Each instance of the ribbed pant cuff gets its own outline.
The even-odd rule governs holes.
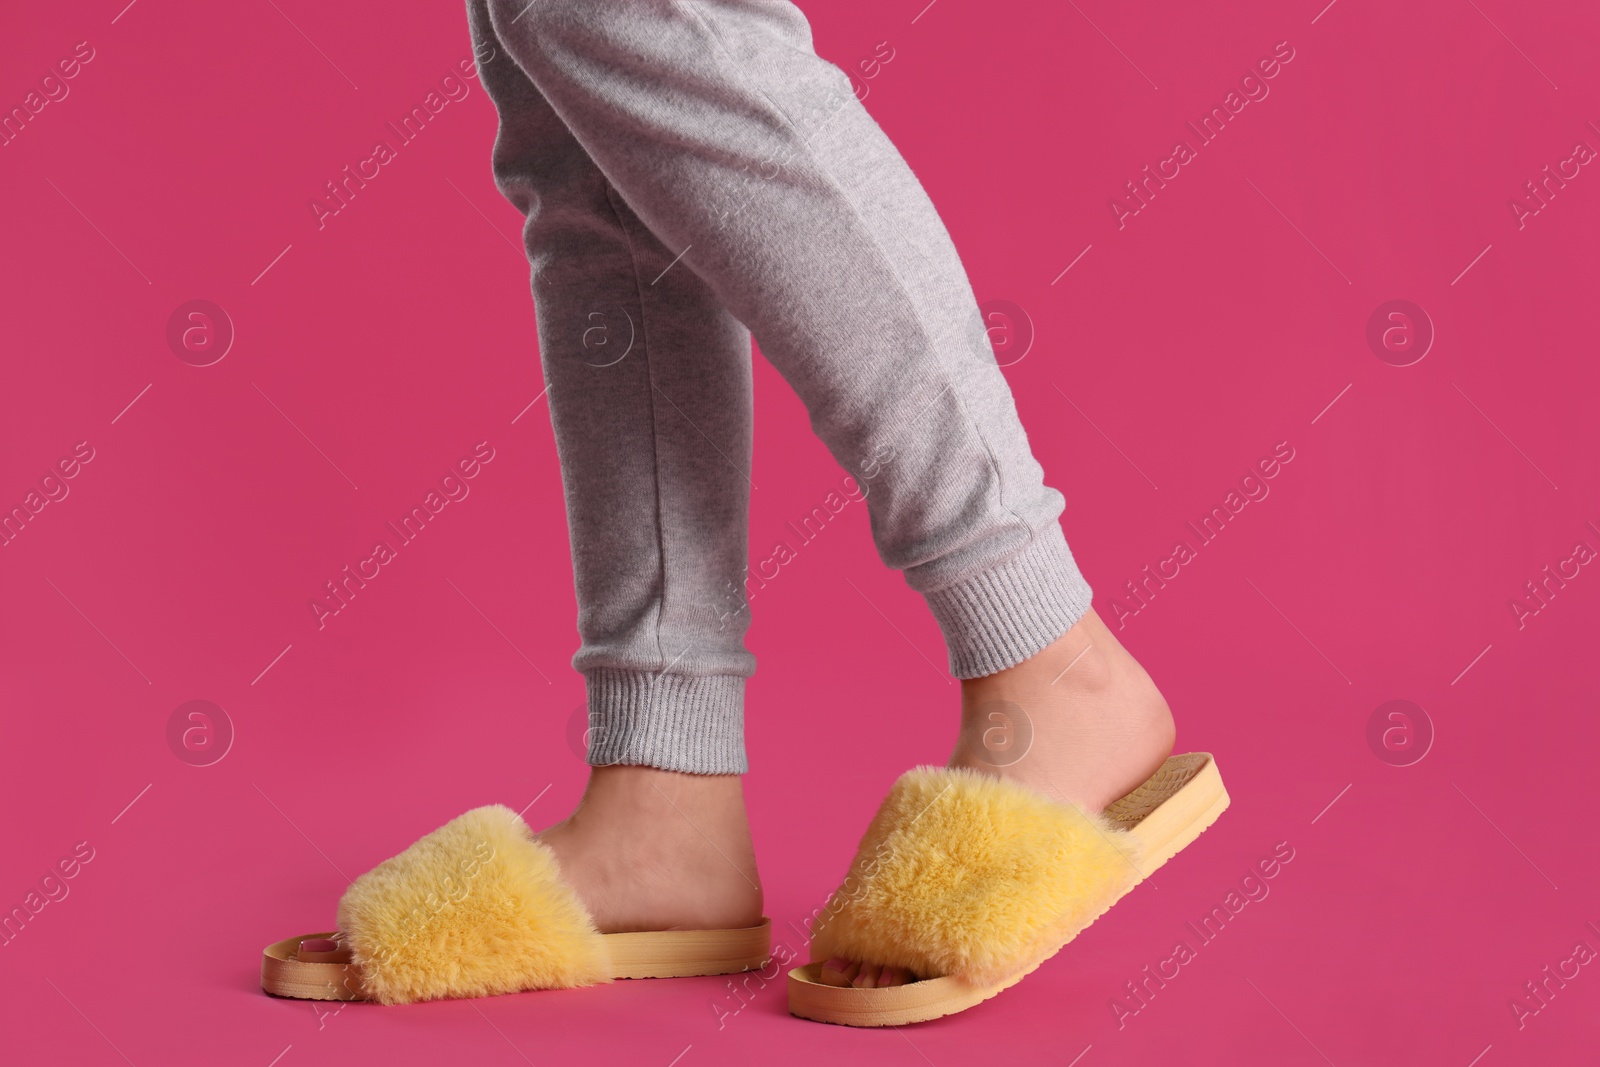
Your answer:
[[[744,677],[733,675],[691,676],[602,668],[585,672],[590,733],[587,761],[591,766],[640,765],[697,774],[745,774],[748,768],[744,747],[743,722]]]
[[[1076,565],[1058,524],[1051,522],[1018,555],[985,572],[924,595],[946,638],[952,674],[963,679],[985,676],[1018,664],[1041,651],[1072,627],[1092,606],[1092,590]]]

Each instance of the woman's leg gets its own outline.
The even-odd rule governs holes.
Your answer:
[[[674,256],[640,223],[496,38],[484,0],[470,0],[468,10],[482,82],[501,116],[492,162],[498,186],[524,214],[542,362],[563,477],[578,602],[581,645],[573,664],[586,677],[590,722],[588,759],[595,766],[584,800],[571,819],[541,834],[603,930],[749,925],[761,916],[761,900],[737,776],[746,770],[742,725],[743,689],[755,661],[742,644],[748,616],[723,611],[727,586],[740,583],[745,565],[751,428],[750,335],[692,272],[666,270]]]
[[[985,341],[963,267],[931,202],[895,148],[853,96],[846,75],[814,54],[805,16],[783,0],[626,0],[488,0],[497,35],[623,199],[676,257],[667,274],[695,273],[743,324],[807,405],[813,427],[841,464],[869,487],[868,505],[879,554],[925,597],[946,636],[952,672],[963,681],[962,724],[952,763],[985,770],[1097,809],[1145,779],[1171,751],[1172,719],[1150,679],[1091,611],[1089,590],[1057,525],[1064,498],[1044,484],[1006,384]],[[877,971],[844,976],[871,985]]]
[[[874,535],[883,559],[925,595],[948,640],[952,672],[962,679],[990,674],[1026,659],[1056,639],[1090,608],[1090,589],[1074,564],[1057,522],[1064,498],[1043,483],[1007,385],[983,339],[973,294],[944,226],[913,173],[852,93],[845,73],[813,54],[808,23],[793,4],[771,0],[585,2],[575,0],[489,0],[498,36],[624,199],[679,260],[667,273],[698,273],[727,308],[754,332],[763,352],[797,390],[817,432],[839,462],[866,485]]]

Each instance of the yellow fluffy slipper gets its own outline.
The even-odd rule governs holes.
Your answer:
[[[368,1000],[391,1004],[589,985],[616,979],[726,974],[762,966],[770,957],[770,921],[745,929],[602,934],[561,874],[554,855],[510,808],[494,804],[466,812],[354,881],[338,904],[339,932],[306,935],[277,942],[263,950],[262,989],[277,996],[322,1000]]]
[[[970,770],[921,766],[897,780],[862,839],[849,875],[813,924],[809,963],[788,974],[789,1011],[803,1018],[854,1026],[904,1025],[963,1011],[1019,982],[1216,820],[1230,802],[1214,761],[1206,752],[1171,757],[1149,780],[1096,815],[1054,801],[1015,783]],[[873,989],[822,984],[822,960],[843,959],[902,968],[921,980]]]

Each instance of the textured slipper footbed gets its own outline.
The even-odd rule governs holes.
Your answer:
[[[1194,753],[1170,757],[1151,778],[1095,816],[991,776],[951,768],[916,768],[899,778],[862,840],[848,877],[814,923],[810,958],[867,960],[937,977],[883,989],[823,986],[817,961],[789,973],[790,1011],[803,1017],[858,1026],[901,1025],[961,1011],[1018,982],[1212,823],[1229,802],[1211,755]]]

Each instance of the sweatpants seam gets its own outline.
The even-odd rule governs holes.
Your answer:
[[[602,173],[606,197],[628,249],[633,268],[640,313],[641,353],[649,388],[648,403],[651,421],[652,470],[655,492],[655,517],[658,544],[659,586],[660,592],[655,614],[655,640],[660,668],[664,672],[668,662],[662,642],[667,595],[668,568],[661,473],[661,454],[654,368],[650,357],[649,329],[645,312],[645,300],[640,281],[639,259],[632,236],[622,215],[612,197],[620,195]]]
[[[739,69],[738,63],[731,52],[726,46],[721,32],[710,22],[701,16],[692,6],[693,0],[675,0],[675,3],[700,24],[714,40],[718,49],[736,72],[783,120],[788,126],[798,132],[798,128],[789,114],[762,86],[750,84]]]
[[[774,102],[762,88],[746,75],[740,63],[726,47],[714,27],[683,0],[675,0],[676,4],[702,26],[709,35],[735,75],[745,86],[767,100],[795,135],[807,157],[848,207],[862,231],[871,237],[872,231],[858,205],[814,152],[809,139],[800,135],[800,130],[786,112]],[[958,392],[953,388],[954,376],[948,373],[936,351],[931,363],[939,369],[945,388],[953,394],[959,412],[969,431],[982,447],[996,482],[996,502],[1029,537],[1017,552],[1025,551],[1035,540],[1035,531],[1012,507],[1006,498],[1004,477],[990,442],[962,403]],[[922,316],[914,297],[892,261],[883,251],[874,237],[866,242],[887,272],[921,326]],[[932,332],[923,327],[920,332],[932,345]],[[816,55],[818,62],[829,63]]]
[[[1007,501],[1005,478],[1001,464],[997,461],[992,445],[966,408],[960,396],[952,391],[954,400],[988,458],[996,480],[996,501],[1027,534],[1027,539],[1017,550],[996,566],[1002,565],[1029,549],[1037,538],[1037,532]]]

